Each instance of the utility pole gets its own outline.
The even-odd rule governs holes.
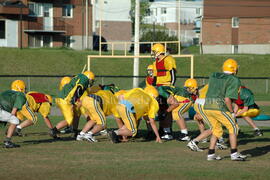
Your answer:
[[[134,58],[133,69],[133,76],[139,76],[139,57],[138,59],[139,53],[139,45],[140,47],[139,40],[139,32],[140,28],[139,24],[140,10],[140,0],[136,0],[135,3],[135,26],[134,45],[134,56],[137,56]],[[139,79],[138,77],[134,77],[133,80],[133,88],[134,88],[138,87],[139,83]]]
[[[88,19],[88,0],[86,0],[85,9],[86,13],[85,14],[86,18],[85,16],[86,24],[85,22],[86,26],[85,27],[86,31],[85,29],[86,33],[85,31],[86,38],[86,42],[85,45],[86,43],[86,48],[84,49],[88,49],[89,48],[88,45],[89,40],[88,42],[89,39],[87,38],[89,38],[88,31],[89,24]]]
[[[180,54],[181,48],[181,0],[178,0],[178,54]]]

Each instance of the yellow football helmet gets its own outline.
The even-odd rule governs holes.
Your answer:
[[[83,74],[89,78],[87,79],[94,80],[95,78],[95,76],[93,72],[89,71],[85,71]]]
[[[191,93],[193,93],[198,89],[198,85],[196,80],[191,78],[189,79],[187,79],[184,84],[184,87],[188,89],[187,90]]]
[[[53,100],[52,96],[48,94],[45,94],[46,97],[49,103],[52,104]]]
[[[154,65],[150,64],[149,66],[148,64],[147,71],[147,75],[149,76],[153,76]]]
[[[12,82],[11,86],[11,90],[17,91],[25,93],[25,90],[26,86],[24,82],[25,81],[20,80],[16,80]]]
[[[238,63],[233,59],[227,59],[223,64],[223,72],[227,73],[236,74],[238,70]]]
[[[63,77],[60,82],[59,86],[59,90],[62,90],[63,87],[71,81],[71,78],[66,76],[67,77]]]
[[[164,45],[163,45],[159,43],[155,44],[154,44],[151,49],[152,53],[151,54],[156,58],[161,54],[165,54],[166,52]]]
[[[146,93],[148,94],[155,98],[158,97],[159,94],[157,90],[154,86],[148,86],[144,88],[144,91],[148,92]]]

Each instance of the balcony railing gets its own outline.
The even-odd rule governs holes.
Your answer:
[[[58,32],[62,31],[66,34],[72,34],[73,32],[73,26],[72,26],[68,24],[61,18],[54,17],[53,20],[53,26],[45,26],[43,22],[43,18],[37,17],[38,18],[34,17],[36,18],[31,18],[28,22],[28,29],[26,30],[32,30],[45,31]]]

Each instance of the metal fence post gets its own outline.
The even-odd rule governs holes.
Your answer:
[[[31,89],[30,77],[28,77],[27,80],[27,87],[29,93]]]
[[[266,79],[266,94],[268,94],[269,88],[269,79]]]

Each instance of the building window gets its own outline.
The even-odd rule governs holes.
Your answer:
[[[238,45],[232,45],[232,52],[233,54],[237,54],[238,52]]]
[[[62,15],[64,17],[72,18],[73,14],[73,8],[72,4],[65,4],[64,6],[63,4]]]
[[[201,14],[201,9],[200,8],[196,8],[196,14],[199,15]]]
[[[48,35],[30,35],[28,41],[29,47],[52,47],[52,36]]]
[[[0,39],[5,39],[6,37],[6,29],[5,25],[6,27],[5,21],[1,20],[0,23]]]
[[[239,18],[237,17],[232,17],[232,28],[238,28],[239,26]]]
[[[29,10],[29,15],[32,16],[42,16],[42,13],[43,7],[41,3],[30,3],[28,4]]]
[[[166,8],[161,8],[161,14],[166,14],[167,12]]]

